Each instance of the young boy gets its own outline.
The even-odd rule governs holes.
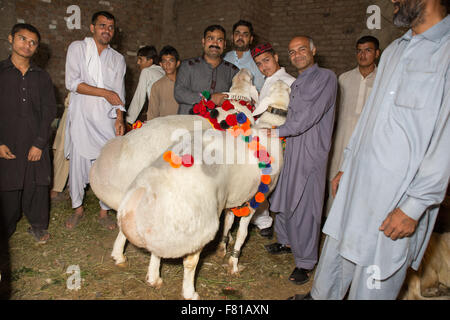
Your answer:
[[[139,117],[147,98],[150,100],[150,94],[153,84],[166,74],[159,64],[159,57],[154,46],[146,46],[139,49],[137,55],[137,63],[140,68],[141,72],[138,85],[128,110],[126,120],[128,124],[132,125]]]
[[[178,108],[178,104],[174,97],[174,88],[177,72],[177,68],[179,67],[180,63],[179,55],[176,49],[171,46],[165,46],[160,53],[160,64],[165,72],[167,74],[159,80],[153,85],[150,96],[147,117],[147,121],[160,116],[174,115],[177,114]]]

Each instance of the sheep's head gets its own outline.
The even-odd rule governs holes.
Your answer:
[[[278,80],[270,87],[269,91],[269,95],[261,101],[260,106],[265,105],[266,110],[261,116],[259,122],[264,127],[278,126],[282,124],[286,121],[286,117],[288,108],[291,89],[284,81]]]
[[[253,79],[253,75],[251,73],[248,69],[243,68],[236,74],[232,80],[232,85],[230,89],[230,93],[235,96],[245,97],[249,101],[253,100],[254,103],[258,103],[258,92],[256,88],[252,83]]]

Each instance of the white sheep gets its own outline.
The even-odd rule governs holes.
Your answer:
[[[152,256],[146,280],[153,286],[157,287],[162,284],[159,274],[160,257],[179,257],[187,255],[184,260],[185,274],[183,285],[183,296],[187,299],[197,299],[193,278],[201,249],[214,238],[218,228],[220,214],[224,208],[237,207],[250,199],[258,188],[261,171],[256,163],[251,164],[251,153],[244,148],[247,159],[246,164],[203,164],[197,163],[191,168],[174,169],[162,159],[163,151],[168,150],[167,146],[175,146],[169,134],[182,127],[188,132],[193,132],[194,122],[199,117],[181,116],[174,116],[152,121],[137,131],[107,144],[93,167],[91,174],[91,185],[98,197],[113,208],[118,208],[118,220],[120,231],[114,246],[112,255],[118,265],[124,263],[123,249],[127,238],[131,242],[152,252]],[[191,136],[191,143],[202,150],[206,148],[213,152],[229,155],[229,150],[223,145],[226,135],[223,131],[215,131],[216,140],[195,145]],[[268,143],[267,150],[272,153],[274,167],[270,189],[275,185],[282,159],[278,139],[268,139],[276,143]],[[247,234],[248,223],[253,213],[252,209],[249,216],[240,220],[246,226],[238,229],[239,249]],[[211,126],[203,121],[199,126],[201,133]],[[235,140],[242,144],[243,140]]]

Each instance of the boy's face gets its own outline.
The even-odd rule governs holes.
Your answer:
[[[153,66],[153,59],[147,59],[147,57],[143,56],[138,56],[137,59],[137,63],[140,69],[140,70],[144,70],[143,69],[151,66],[152,64]]]
[[[166,73],[168,75],[174,74],[180,64],[180,61],[177,61],[175,57],[173,55],[167,54],[169,55],[163,55],[161,58],[160,64],[163,69]]]

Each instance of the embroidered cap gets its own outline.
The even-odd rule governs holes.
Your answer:
[[[263,43],[265,44],[260,44],[255,47],[251,52],[252,58],[254,58],[260,55],[261,54],[271,50],[273,50],[273,48],[270,43]]]

